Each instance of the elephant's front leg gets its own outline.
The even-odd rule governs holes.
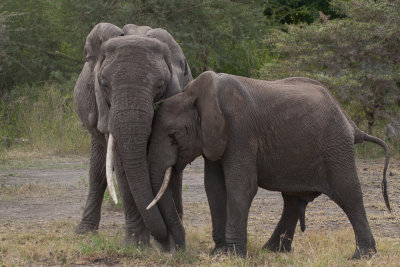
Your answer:
[[[225,232],[227,249],[245,258],[247,254],[246,244],[247,246],[247,227],[249,210],[253,199],[257,192],[258,187],[256,166],[255,161],[251,160],[251,156],[244,155],[244,156],[236,158],[234,162],[232,161],[228,163],[224,162],[224,169],[227,198],[227,220]]]
[[[283,211],[280,220],[275,229],[272,235],[268,241],[263,247],[264,250],[266,248],[272,251],[288,252],[291,250],[291,246],[295,231],[296,226],[299,218],[298,216],[299,212],[299,198],[296,196],[290,196],[282,193],[284,204]]]
[[[89,176],[89,192],[87,198],[86,204],[81,221],[74,231],[78,234],[82,234],[99,229],[98,228],[101,216],[101,207],[104,194],[105,190],[107,186],[105,166],[106,151],[105,147],[97,142],[94,137],[91,137],[90,163]]]
[[[123,205],[125,218],[125,235],[124,244],[127,245],[135,244],[136,245],[144,245],[146,246],[150,244],[150,233],[145,226],[132,195],[122,163],[117,148],[116,148],[114,169],[116,174],[120,194],[122,198]]]
[[[220,161],[214,162],[205,159],[204,181],[205,187],[206,192],[211,214],[212,222],[212,236],[215,244],[215,248],[213,249],[212,254],[222,250],[226,247],[225,233],[225,229],[227,218],[227,200],[225,184],[225,180],[223,170]]]

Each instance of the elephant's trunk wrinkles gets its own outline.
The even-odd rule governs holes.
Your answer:
[[[118,201],[114,184],[112,175],[113,171],[114,159],[114,155],[115,145],[113,136],[110,133],[108,140],[107,150],[106,161],[106,171],[107,185],[109,189],[109,192],[115,204],[118,204]]]
[[[151,203],[147,206],[146,210],[148,210],[151,208],[160,200],[167,188],[171,177],[171,173],[172,167],[169,167],[165,173],[164,179],[160,189],[156,196]]]
[[[152,188],[146,159],[147,142],[151,131],[151,126],[153,115],[153,102],[154,96],[145,88],[132,87],[131,85],[123,85],[115,89],[117,93],[113,94],[111,103],[109,129],[115,139],[115,150],[120,156],[127,179],[128,184],[136,205],[141,215],[145,225],[158,241],[165,241],[168,237],[167,228],[157,206],[150,210],[146,210],[147,205],[154,197]]]

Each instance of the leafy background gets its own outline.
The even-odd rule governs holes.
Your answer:
[[[164,28],[171,33],[183,49],[195,77],[205,70],[210,70],[269,80],[291,76],[304,76],[316,79],[326,85],[361,129],[386,139],[396,151],[397,140],[385,138],[385,125],[397,120],[399,105],[399,75],[400,1],[342,0],[301,1],[297,0],[179,0],[164,1],[160,0],[57,0],[30,0],[20,1],[2,0],[0,7],[0,152],[12,148],[43,151],[52,154],[76,154],[87,153],[89,141],[88,135],[75,115],[72,98],[74,85],[84,62],[83,47],[87,33],[99,22],[108,22],[121,26],[130,23]],[[358,150],[371,154],[368,146],[359,146]]]

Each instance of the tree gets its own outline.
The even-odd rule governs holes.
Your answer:
[[[289,25],[288,32],[276,31],[267,38],[267,42],[274,47],[272,52],[276,60],[269,64],[265,64],[260,71],[260,76],[267,79],[290,76],[305,76],[316,79],[327,85],[351,113],[367,121],[368,129],[370,133],[377,119],[385,119],[394,114],[398,108],[400,91],[399,87],[400,83],[399,71],[400,53],[398,46],[400,42],[400,1],[344,0],[332,0],[332,8],[347,16],[342,19],[329,20],[322,14],[320,20],[309,25]]]
[[[23,83],[33,84],[51,80],[58,82],[66,80],[80,71],[84,58],[83,48],[87,34],[98,22],[109,22],[121,27],[129,23],[163,28],[169,31],[181,46],[189,62],[195,76],[208,69],[247,76],[251,74],[252,70],[261,66],[260,48],[266,30],[265,23],[266,19],[263,12],[262,0],[239,1],[229,0],[173,0],[169,1],[159,0],[60,0],[56,1],[46,0],[33,0],[19,1],[5,0],[0,6],[0,40],[0,50],[2,54],[0,65],[0,96],[15,85]]]

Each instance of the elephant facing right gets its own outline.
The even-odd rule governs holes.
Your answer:
[[[170,167],[179,172],[198,156],[203,155],[205,162],[204,182],[212,218],[213,238],[216,250],[233,251],[242,256],[246,255],[248,212],[253,199],[259,187],[269,190],[282,192],[284,203],[282,216],[273,234],[263,247],[271,250],[290,251],[296,225],[299,219],[304,230],[304,210],[307,203],[322,193],[329,197],[342,208],[353,226],[356,242],[356,248],[353,258],[373,255],[376,251],[375,241],[368,223],[364,206],[360,182],[357,175],[354,153],[354,144],[366,141],[377,143],[385,149],[386,154],[382,185],[385,202],[390,211],[386,187],[386,174],[389,158],[389,151],[387,146],[382,140],[362,132],[346,115],[327,89],[318,82],[305,78],[290,78],[273,81],[263,81],[226,74],[218,74],[210,71],[202,74],[186,86],[185,91],[163,101],[160,105],[154,120],[148,156],[151,180],[152,184],[162,188],[148,209],[158,201],[172,203],[173,198],[168,185],[169,177],[165,174]],[[176,214],[176,211],[164,210],[166,207],[175,207],[164,203],[160,207],[162,214]],[[179,218],[170,217],[166,220],[175,220],[177,226],[180,222]]]

